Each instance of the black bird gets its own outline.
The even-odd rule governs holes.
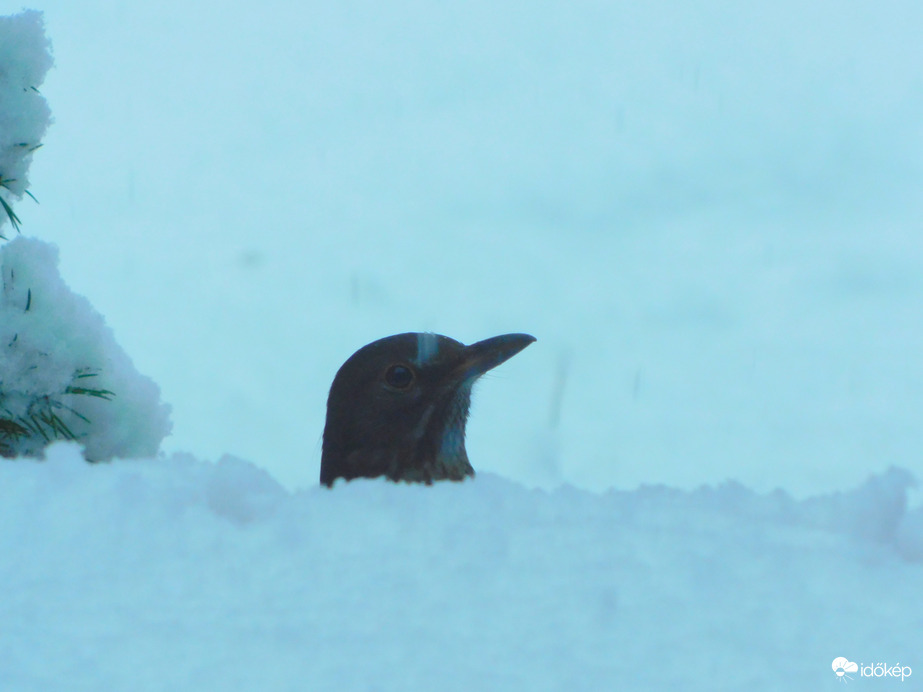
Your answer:
[[[336,374],[329,393],[319,482],[330,487],[338,477],[347,479],[384,476],[394,481],[426,482],[446,479],[459,481],[475,474],[465,450],[465,430],[473,384],[481,375],[515,355],[536,339],[524,333],[502,335],[467,346],[448,337],[429,333],[405,333],[380,339],[361,348],[346,361]]]

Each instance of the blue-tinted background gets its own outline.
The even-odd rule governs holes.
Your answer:
[[[31,188],[42,204],[19,203],[24,232],[59,244],[64,278],[103,313],[140,370],[156,379],[174,410],[174,432],[165,447],[212,459],[229,452],[261,465],[290,487],[316,483],[327,388],[342,360],[364,343],[395,332],[431,330],[468,342],[509,331],[530,331],[540,340],[480,383],[469,428],[469,452],[475,467],[531,484],[630,487],[648,481],[687,487],[734,477],[759,490],[781,485],[797,495],[855,486],[869,474],[896,463],[923,475],[920,412],[923,408],[923,48],[923,7],[914,2],[780,2],[760,7],[732,2],[423,3],[177,2],[140,3],[47,1],[42,4],[57,63],[42,88],[56,119],[31,169]],[[19,11],[19,3],[0,2],[0,15]]]

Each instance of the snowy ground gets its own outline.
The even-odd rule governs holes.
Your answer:
[[[164,457],[87,466],[73,447],[54,447],[47,463],[0,463],[0,690],[837,689],[831,662],[840,655],[860,665],[852,684],[913,687],[913,678],[868,680],[862,666],[921,666],[923,517],[911,477],[923,477],[923,258],[921,5],[907,2],[746,5],[725,2],[528,5],[349,2],[316,6],[273,0],[254,6],[170,1],[140,6],[92,1],[43,4],[57,64],[42,87],[55,119],[29,174],[39,204],[17,203],[25,233],[59,245],[63,280],[102,312],[124,350],[174,408]],[[428,488],[362,481],[326,491],[316,487],[326,391],[338,366],[357,347],[386,334],[430,329],[467,342],[510,331],[529,331],[540,339],[476,389],[468,445],[477,480]],[[0,15],[20,10],[0,0]]]
[[[548,494],[487,473],[472,482],[422,487],[363,480],[335,488],[288,492],[263,471],[231,457],[214,466],[187,457],[86,466],[74,448],[55,447],[47,464],[0,464],[0,573],[7,595],[0,603],[4,690],[648,690],[839,690],[830,662],[841,655],[858,664],[910,667],[908,679],[853,679],[857,688],[886,682],[907,690],[921,673],[919,586],[923,577],[923,512],[904,513],[906,473],[891,471],[846,494],[796,501],[782,492],[762,496],[734,484],[689,493],[661,486],[601,494],[564,487]]]

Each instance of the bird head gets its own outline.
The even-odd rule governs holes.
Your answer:
[[[330,390],[324,432],[320,482],[331,487],[337,478],[377,477],[384,476],[392,480],[427,482],[444,479],[461,480],[474,474],[465,449],[465,429],[473,384],[484,373],[505,361],[536,340],[527,334],[502,335],[467,346],[448,337],[429,333],[406,333],[380,339],[358,350],[339,368]]]

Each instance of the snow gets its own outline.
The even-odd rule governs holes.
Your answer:
[[[227,456],[214,465],[179,454],[164,459],[85,465],[75,445],[60,443],[49,449],[47,462],[0,464],[0,575],[8,594],[0,603],[4,649],[2,675],[7,689],[247,690],[568,689],[834,689],[830,663],[840,655],[862,664],[918,665],[921,617],[917,591],[923,572],[921,512],[905,509],[908,474],[893,469],[852,490],[798,501],[783,491],[760,495],[734,482],[687,492],[663,486],[597,493],[565,486],[548,493],[487,473],[470,482],[416,486],[367,481],[290,492],[250,463]]]
[[[41,12],[27,11],[14,16],[0,17],[0,102],[0,185],[4,193],[20,198],[29,185],[27,171],[35,147],[41,143],[50,121],[50,110],[47,103],[38,91],[52,62],[48,41],[43,32]],[[0,212],[0,234],[8,216]]]
[[[853,681],[920,665],[923,514],[914,487],[921,461],[923,271],[919,39],[923,15],[914,2],[779,4],[761,7],[704,0],[682,6],[573,3],[557,8],[474,2],[462,6],[359,2],[313,7],[277,0],[255,6],[171,1],[140,6],[47,1],[44,10],[58,65],[42,86],[57,123],[36,91],[51,63],[40,14],[0,17],[0,161],[19,181],[3,198],[14,204],[28,183],[43,205],[15,204],[26,234],[1,246],[0,371],[5,406],[23,407],[34,396],[64,396],[76,373],[90,369],[114,398],[81,397],[78,442],[48,446],[45,461],[0,459],[0,686],[10,690],[823,689],[837,685],[842,656]],[[317,487],[325,395],[339,364],[367,341],[403,331],[431,331],[469,342],[508,332],[533,332],[539,341],[478,384],[467,440],[476,479],[427,487],[367,480]],[[42,141],[32,158],[9,144]]]
[[[160,390],[152,380],[139,374],[99,313],[94,310],[86,298],[72,293],[58,272],[58,249],[34,238],[18,237],[0,247],[0,454],[7,457],[40,455],[48,440],[64,438],[81,441],[87,460],[101,461],[119,457],[154,456],[170,429],[169,408],[160,401]],[[27,11],[0,19],[0,187],[13,198],[21,199],[28,186],[28,168],[50,121],[50,109],[38,89],[52,63],[49,43],[44,34],[41,12]],[[10,201],[5,198],[0,220],[16,224]]]
[[[96,312],[85,298],[74,294],[58,274],[58,249],[37,239],[19,237],[0,247],[0,273],[3,289],[0,299],[0,413],[4,419],[39,427],[49,436],[52,427],[41,422],[41,415],[57,415],[57,420],[83,444],[88,459],[99,461],[120,457],[142,457],[155,455],[170,429],[169,407],[160,401],[160,390],[154,382],[136,371],[129,357],[117,344],[103,317]],[[36,433],[0,440],[8,455],[37,455],[45,444],[44,435]],[[105,397],[70,393],[76,388],[107,392]],[[51,409],[45,404],[49,399],[57,404]]]

